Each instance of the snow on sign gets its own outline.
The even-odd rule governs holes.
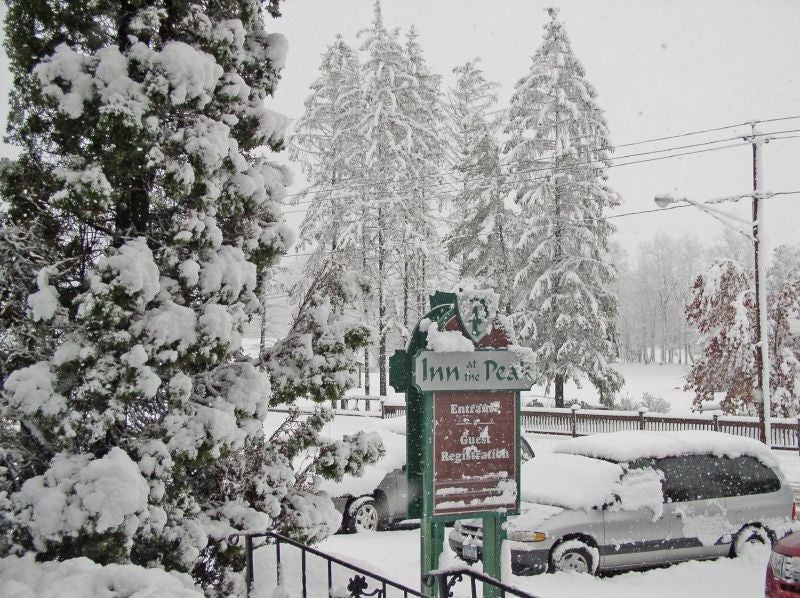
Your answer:
[[[523,373],[519,357],[515,352],[504,350],[480,350],[469,352],[450,352],[420,351],[414,361],[413,382],[421,392],[428,392],[446,390],[529,390],[532,383]]]
[[[440,516],[483,512],[512,511],[516,509],[517,491],[516,394],[512,392],[457,392],[433,392],[433,516]]]

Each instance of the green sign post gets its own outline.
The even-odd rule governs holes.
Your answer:
[[[485,573],[499,580],[501,576],[501,549],[504,538],[504,522],[507,516],[519,512],[519,424],[520,390],[529,389],[532,383],[517,354],[509,349],[510,338],[501,321],[483,298],[461,297],[468,319],[463,319],[457,294],[438,292],[431,296],[431,310],[415,329],[407,349],[398,351],[390,358],[390,383],[396,391],[406,393],[407,435],[408,517],[421,519],[421,576],[437,569],[444,541],[444,523],[466,517],[483,519],[482,559]],[[472,351],[433,351],[428,345],[428,331],[433,325],[438,333],[458,334],[472,341]],[[426,595],[436,596],[436,588],[422,585]],[[488,598],[496,596],[493,588],[486,587],[483,594]],[[455,345],[463,350],[464,342]]]

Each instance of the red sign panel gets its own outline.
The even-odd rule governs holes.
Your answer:
[[[433,515],[440,516],[470,513],[513,511],[517,506],[516,437],[516,392],[470,392],[433,392]]]

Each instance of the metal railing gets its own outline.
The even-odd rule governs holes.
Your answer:
[[[228,543],[235,546],[244,538],[246,566],[245,572],[246,588],[246,597],[250,598],[255,580],[254,551],[265,546],[274,546],[276,558],[276,574],[277,588],[283,585],[282,554],[281,545],[292,546],[300,551],[300,588],[298,598],[309,598],[308,562],[310,557],[322,559],[326,563],[327,585],[327,594],[329,598],[364,598],[368,597],[387,598],[394,596],[425,598],[425,594],[371,571],[298,542],[274,532],[268,532],[232,534],[228,538]],[[453,598],[455,585],[468,578],[471,598],[478,598],[478,584],[495,588],[500,597],[513,596],[520,598],[537,598],[535,596],[501,582],[487,575],[469,568],[465,567],[431,572],[421,580],[428,588],[436,588],[439,598]],[[346,595],[334,588],[334,566],[342,568],[353,574],[347,579]],[[257,545],[254,541],[259,538],[265,538],[264,542]]]
[[[469,568],[464,568],[435,571],[425,577],[422,581],[430,586],[436,585],[438,598],[449,598],[454,596],[453,589],[456,584],[463,581],[465,577],[469,578],[471,598],[475,598],[479,596],[477,589],[478,583],[497,589],[500,597],[504,598],[508,595],[520,598],[536,598],[536,596],[503,583],[487,575]]]
[[[234,534],[228,537],[228,542],[233,545],[238,545],[239,539],[243,537],[245,541],[246,559],[245,575],[247,590],[246,597],[250,597],[255,578],[253,551],[268,545],[276,547],[276,569],[278,588],[283,583],[281,561],[282,556],[281,547],[287,545],[300,550],[300,593],[297,598],[309,598],[308,561],[310,556],[321,559],[326,563],[328,596],[332,598],[363,598],[367,597],[388,598],[390,589],[393,596],[414,597],[424,598],[424,594],[373,572],[271,531],[266,532]],[[353,574],[347,579],[346,594],[334,591],[334,566],[342,568]],[[263,543],[255,545],[254,539],[265,538]]]
[[[521,412],[522,427],[525,432],[577,436],[624,430],[676,431],[685,430],[711,430],[758,439],[761,426],[758,417],[708,415],[698,415],[689,417],[652,414],[645,412],[608,411],[575,409],[553,409],[524,407]],[[787,419],[773,418],[771,426],[771,439],[773,448],[800,451],[800,419]]]
[[[335,408],[336,413],[343,415],[360,415],[384,419],[388,419],[398,417],[405,416],[406,412],[406,408],[405,404],[399,403],[387,403],[384,397],[372,397],[357,395],[352,395],[336,401]],[[286,406],[277,406],[271,408],[272,411],[279,412],[290,412]],[[309,413],[314,412],[310,409],[300,409],[304,413]],[[377,407],[374,403],[378,403]]]

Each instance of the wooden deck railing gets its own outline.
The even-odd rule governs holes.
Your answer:
[[[624,430],[677,431],[682,430],[711,430],[758,439],[761,425],[757,417],[707,415],[683,416],[673,416],[643,412],[603,411],[599,410],[540,408],[524,407],[521,414],[522,427],[525,432],[577,436]],[[800,417],[796,419],[773,419],[771,423],[772,448],[800,451]]]

